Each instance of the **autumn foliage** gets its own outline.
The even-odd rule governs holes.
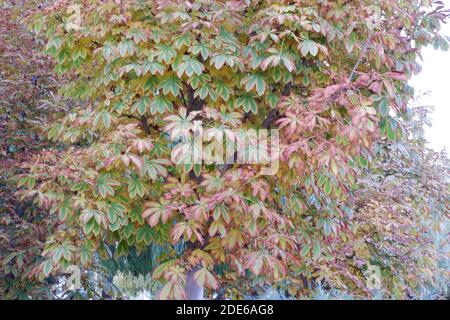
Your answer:
[[[134,248],[139,251],[154,243],[167,248],[152,276],[164,283],[159,298],[179,299],[189,297],[185,284],[191,277],[210,293],[234,286],[249,292],[252,285],[280,285],[297,298],[317,283],[348,290],[361,296],[373,297],[363,270],[372,263],[385,270],[386,294],[402,298],[410,296],[423,282],[406,271],[397,274],[378,256],[374,258],[370,250],[378,250],[379,255],[409,257],[394,262],[407,269],[418,262],[401,248],[364,241],[361,232],[368,233],[370,228],[396,242],[416,235],[420,200],[402,201],[411,195],[392,192],[387,203],[383,192],[376,190],[355,207],[354,202],[361,179],[375,163],[374,147],[381,141],[395,143],[408,135],[402,118],[414,93],[407,83],[411,75],[421,71],[417,59],[423,46],[431,44],[445,50],[449,43],[437,32],[448,14],[440,1],[423,0],[297,1],[85,1],[59,1],[29,14],[27,22],[37,37],[46,39],[45,52],[53,56],[56,72],[67,80],[60,87],[60,96],[77,102],[43,128],[48,139],[60,146],[36,152],[22,167],[28,171],[18,177],[19,199],[31,199],[55,219],[57,226],[47,237],[42,262],[33,269],[30,276],[40,280],[62,272],[72,265],[89,268],[95,255],[118,258]],[[280,168],[274,175],[263,175],[258,164],[225,165],[209,164],[179,166],[171,162],[171,151],[190,142],[181,141],[175,146],[169,137],[175,133],[192,131],[196,122],[207,132],[226,129],[278,129],[280,133]],[[186,247],[181,253],[173,247],[181,243]],[[403,286],[391,283],[408,278]],[[394,233],[399,228],[408,235]]]

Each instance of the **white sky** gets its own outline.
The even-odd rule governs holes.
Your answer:
[[[429,142],[429,146],[436,151],[440,151],[445,148],[450,155],[450,123],[448,122],[450,119],[450,51],[435,50],[431,45],[422,50],[423,61],[419,62],[423,68],[422,72],[417,76],[413,77],[410,83],[415,89],[417,94],[424,93],[429,91],[430,93],[418,102],[422,105],[427,105],[434,106],[435,110],[432,115],[433,126],[426,129],[426,137]],[[450,37],[450,24],[443,25],[442,34]]]

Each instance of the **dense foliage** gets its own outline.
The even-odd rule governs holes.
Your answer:
[[[35,152],[25,163],[27,173],[19,176],[20,199],[32,199],[56,226],[48,231],[42,261],[26,275],[42,280],[75,267],[92,268],[97,253],[101,259],[118,259],[133,250],[144,251],[151,245],[159,247],[153,277],[164,283],[159,298],[187,298],[186,284],[192,277],[199,286],[218,293],[237,287],[241,295],[268,284],[285,287],[291,296],[299,296],[318,283],[346,290],[361,296],[373,297],[364,273],[369,264],[382,268],[385,295],[402,298],[411,296],[434,277],[437,256],[429,249],[428,224],[438,225],[448,210],[448,188],[446,179],[431,180],[447,164],[431,160],[434,155],[394,141],[408,138],[409,129],[400,116],[407,113],[413,91],[406,83],[411,75],[421,70],[417,60],[422,46],[430,44],[446,50],[448,41],[439,34],[440,23],[449,15],[440,1],[420,0],[310,1],[86,1],[60,1],[33,12],[28,21],[36,34],[47,39],[45,50],[54,57],[56,72],[66,78],[58,93],[77,102],[43,128],[47,137],[59,146]],[[260,165],[177,165],[169,158],[173,144],[168,137],[193,131],[198,122],[212,135],[219,129],[280,129],[280,169],[272,175],[262,175]],[[418,158],[390,160],[395,151],[404,156],[413,151]],[[6,260],[6,266],[19,260],[16,250]],[[175,148],[192,148],[191,141],[179,141]]]
[[[449,226],[448,222],[449,202],[449,162],[446,152],[437,153],[425,147],[424,131],[425,125],[430,123],[428,117],[429,108],[417,107],[410,110],[402,122],[405,134],[404,139],[393,142],[385,139],[374,147],[375,154],[370,169],[365,172],[359,181],[355,194],[353,206],[355,214],[352,226],[355,241],[342,250],[354,254],[353,260],[346,260],[357,270],[364,271],[366,265],[376,265],[381,268],[382,284],[380,295],[390,298],[419,298],[428,289],[432,288],[437,294],[445,295],[448,289],[448,238]]]
[[[45,125],[58,113],[57,106],[59,99],[56,95],[57,82],[50,57],[41,54],[42,43],[28,31],[24,22],[25,15],[32,9],[37,8],[39,1],[2,1],[0,5],[0,153],[0,255],[1,259],[0,270],[0,296],[10,298],[27,298],[33,296],[51,297],[51,291],[47,284],[29,280],[29,275],[33,267],[41,262],[41,253],[46,239],[51,231],[54,219],[49,219],[49,214],[33,205],[28,201],[20,201],[14,196],[17,181],[13,176],[22,172],[21,163],[48,145],[40,132],[40,128]]]

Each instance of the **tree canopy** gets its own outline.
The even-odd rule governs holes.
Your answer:
[[[55,226],[46,239],[41,261],[29,274],[41,280],[75,266],[89,268],[96,253],[105,259],[126,256],[130,249],[142,251],[154,244],[160,249],[152,276],[164,283],[159,298],[189,298],[188,282],[193,279],[198,287],[217,292],[220,288],[266,284],[286,286],[294,297],[313,284],[322,283],[364,296],[372,296],[364,271],[370,265],[378,265],[389,286],[384,289],[388,295],[403,297],[416,291],[421,281],[409,272],[410,262],[431,271],[434,261],[421,261],[430,254],[410,252],[430,239],[414,239],[421,230],[422,216],[416,212],[436,213],[438,223],[448,203],[448,189],[445,183],[428,190],[429,184],[413,178],[424,164],[414,162],[412,169],[383,162],[378,145],[386,152],[409,153],[396,142],[408,138],[407,118],[414,92],[406,81],[421,69],[418,60],[422,46],[448,49],[448,40],[438,33],[448,14],[441,1],[422,0],[296,1],[167,1],[60,1],[32,12],[26,19],[38,39],[45,39],[45,52],[53,56],[56,73],[63,78],[59,94],[71,104],[42,129],[54,146],[37,152],[22,165],[26,172],[20,175],[18,197],[31,200],[48,214]],[[173,163],[172,152],[194,148],[190,140],[173,141],[173,135],[192,133],[200,123],[206,135],[243,129],[277,129],[279,136],[279,161],[278,171],[266,174],[262,164]],[[363,182],[367,199],[360,195],[358,207],[354,203],[363,178],[375,167],[385,176],[391,165],[403,175],[394,185],[383,175],[382,185]],[[389,239],[368,241],[361,234],[377,235]],[[421,176],[427,180],[437,173],[431,169]],[[418,197],[439,199],[430,204]],[[397,190],[406,180],[410,189]],[[408,244],[408,248],[396,245],[396,241]],[[204,145],[212,149],[212,139]]]

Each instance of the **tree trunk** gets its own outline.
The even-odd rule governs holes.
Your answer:
[[[204,300],[204,287],[202,287],[198,286],[194,278],[194,275],[197,270],[198,272],[198,268],[193,268],[192,270],[188,272],[186,279],[186,286],[185,290],[186,294],[186,299],[191,300]]]

